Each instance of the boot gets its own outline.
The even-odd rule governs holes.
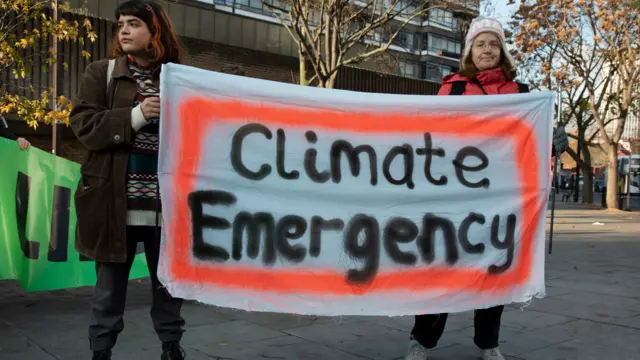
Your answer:
[[[163,342],[162,346],[163,352],[160,360],[184,360],[186,356],[185,352],[180,346],[179,341],[170,341],[168,342]]]
[[[427,355],[428,349],[420,344],[417,340],[411,339],[409,345],[406,357],[403,359],[408,360],[427,360]]]
[[[505,360],[505,359],[498,348],[496,346],[496,348],[484,350],[481,351],[481,359],[484,360]]]

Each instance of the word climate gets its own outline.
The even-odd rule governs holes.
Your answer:
[[[337,140],[332,143],[330,151],[330,169],[320,170],[316,166],[317,150],[311,147],[304,153],[304,169],[309,179],[317,183],[324,183],[330,180],[339,184],[342,178],[341,167],[342,155],[346,156],[352,175],[359,176],[361,168],[360,155],[365,153],[369,158],[370,175],[370,185],[378,185],[378,156],[372,145],[367,144],[355,146],[345,140]],[[433,177],[431,170],[433,157],[446,157],[446,151],[442,148],[433,148],[430,133],[424,133],[424,146],[414,149],[409,143],[393,147],[385,156],[382,163],[382,173],[388,182],[395,185],[405,185],[412,190],[415,186],[413,178],[415,155],[424,156],[424,174],[427,181],[434,185],[442,186],[447,185],[449,179],[445,176],[440,176],[437,180]],[[234,170],[240,175],[251,180],[261,180],[272,174],[273,168],[271,164],[263,164],[256,170],[249,169],[242,161],[243,145],[245,140],[249,135],[256,134],[261,135],[268,140],[272,140],[273,134],[270,129],[263,125],[252,123],[244,126],[237,130],[232,139],[230,159]],[[452,163],[455,168],[456,176],[461,185],[471,188],[487,188],[491,185],[488,177],[476,182],[470,182],[464,177],[464,172],[477,172],[486,169],[490,163],[485,153],[476,147],[468,146],[458,151]],[[297,170],[287,171],[285,167],[285,153],[286,136],[283,129],[278,129],[276,135],[276,165],[277,173],[282,179],[293,180],[299,179],[301,173]],[[390,169],[392,163],[400,155],[404,164],[404,176],[398,180],[392,177]],[[309,144],[316,144],[318,140],[317,134],[313,131],[306,131],[305,137]],[[477,158],[481,163],[473,166],[465,165],[466,158]]]

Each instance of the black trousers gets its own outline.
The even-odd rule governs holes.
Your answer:
[[[138,242],[143,242],[152,286],[152,303],[150,314],[156,331],[161,341],[177,341],[181,339],[185,322],[180,314],[183,300],[171,296],[158,280],[157,273],[160,249],[160,241],[156,239],[155,227],[127,227],[127,263],[106,263],[96,262],[97,280],[92,301],[91,324],[89,330],[90,347],[94,351],[108,350],[114,347],[118,336],[124,327],[123,316],[125,308],[128,281]]]
[[[474,342],[480,349],[491,349],[499,346],[499,333],[501,318],[504,306],[491,307],[493,308],[475,310],[474,325],[475,329]],[[442,314],[437,314],[419,315],[415,316],[415,323],[411,335],[415,340],[428,349],[434,348],[437,344],[444,331],[448,315],[446,312]]]

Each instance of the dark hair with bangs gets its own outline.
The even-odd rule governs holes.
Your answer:
[[[156,66],[169,62],[178,64],[182,63],[182,50],[181,45],[174,30],[173,24],[161,6],[153,1],[137,0],[130,0],[119,5],[115,12],[115,17],[116,21],[123,15],[135,16],[145,22],[152,35],[148,50],[152,52],[153,56],[150,60],[151,66]],[[116,32],[111,44],[111,59],[125,54],[118,39],[118,32]]]

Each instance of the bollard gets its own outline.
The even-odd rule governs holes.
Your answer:
[[[605,187],[602,188],[601,197],[601,203],[603,208],[605,208],[607,207],[606,196],[607,192],[607,188]]]
[[[618,196],[618,209],[620,210],[624,210],[623,202],[624,198],[624,196],[623,195],[619,193]]]

